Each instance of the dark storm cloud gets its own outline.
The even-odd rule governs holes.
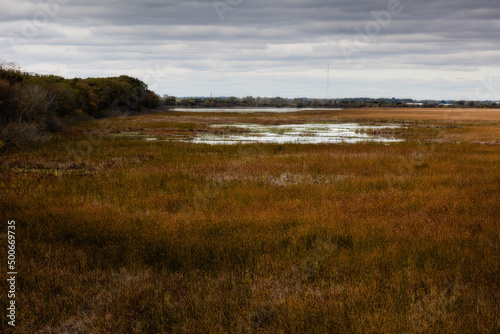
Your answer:
[[[437,94],[428,81],[438,82],[440,76],[447,76],[447,85],[457,81],[456,91],[463,95],[487,73],[495,72],[498,67],[500,34],[500,6],[497,0],[371,0],[340,0],[336,1],[314,0],[215,0],[193,1],[151,0],[144,1],[116,0],[85,1],[81,0],[50,0],[36,1],[4,0],[0,20],[1,57],[19,61],[23,66],[40,71],[53,69],[50,63],[58,63],[61,74],[85,76],[101,72],[106,75],[125,70],[131,74],[140,74],[142,65],[153,64],[159,69],[157,75],[162,90],[178,94],[201,94],[205,87],[217,82],[224,95],[264,94],[261,88],[263,80],[282,88],[290,84],[303,88],[302,82],[320,82],[327,61],[339,72],[336,78],[350,84],[364,75],[367,82],[381,80],[381,70],[390,78],[412,81],[411,87],[420,87],[421,96]],[[363,94],[351,86],[340,92],[350,96]],[[313,95],[319,88],[316,83],[306,95]],[[273,92],[279,95],[290,95],[286,89]],[[179,86],[186,91],[171,86],[175,76]],[[247,85],[235,85],[238,79]]]

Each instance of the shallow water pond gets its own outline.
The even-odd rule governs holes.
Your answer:
[[[242,133],[216,134],[206,133],[197,135],[194,139],[189,141],[195,143],[218,144],[259,143],[293,143],[308,144],[331,143],[381,142],[386,143],[404,141],[401,139],[395,138],[387,134],[391,130],[403,127],[397,124],[385,125],[361,125],[354,123],[344,123],[342,124],[297,124],[275,125],[239,124],[220,124],[212,125],[213,128],[234,128],[243,129]],[[372,133],[381,133],[376,136]]]

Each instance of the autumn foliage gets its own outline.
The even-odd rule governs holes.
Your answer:
[[[146,84],[138,79],[126,76],[108,78],[66,79],[60,76],[48,75],[40,75],[23,72],[13,63],[0,63],[0,141],[9,144],[15,145],[23,142],[39,140],[44,133],[56,131],[67,121],[76,117],[88,116],[96,118],[101,118],[119,114],[127,114],[131,112],[140,112],[146,109],[156,108],[159,104],[159,97],[153,92],[149,90]]]

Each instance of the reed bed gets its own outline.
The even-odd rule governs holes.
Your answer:
[[[294,114],[213,114],[171,113],[100,120],[71,128],[46,143],[33,145],[26,150],[2,152],[0,166],[0,211],[4,220],[13,219],[17,221],[19,270],[18,325],[15,333],[302,333],[306,332],[325,333],[491,333],[500,331],[500,153],[497,121],[471,118],[452,120],[413,117],[366,117],[338,111]],[[239,122],[271,124],[344,121],[407,122],[405,128],[394,130],[405,142],[386,144],[369,143],[326,145],[268,144],[210,145],[112,136],[117,133],[132,132],[165,136],[183,132],[187,137],[210,129],[209,124]],[[2,317],[3,330],[10,330]]]

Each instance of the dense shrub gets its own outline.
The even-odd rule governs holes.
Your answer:
[[[0,141],[6,145],[16,145],[21,142],[37,140],[46,132],[54,132],[62,129],[66,120],[84,114],[96,118],[101,118],[119,114],[127,114],[131,112],[137,112],[158,107],[161,99],[154,92],[150,91],[145,83],[138,79],[126,76],[108,78],[68,79],[59,76],[49,75],[39,75],[22,71],[14,63],[0,62]]]

